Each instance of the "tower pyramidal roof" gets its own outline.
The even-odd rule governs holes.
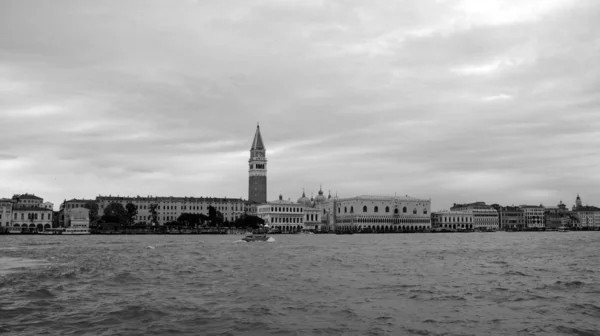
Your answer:
[[[252,145],[251,150],[265,150],[265,149],[260,131],[259,125],[257,125],[257,127],[256,131]]]

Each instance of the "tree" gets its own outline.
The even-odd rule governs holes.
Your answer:
[[[104,210],[104,214],[102,217],[102,221],[110,223],[118,223],[122,224],[126,222],[126,211],[122,204],[118,203],[110,203]]]
[[[220,226],[223,222],[223,214],[214,207],[213,206],[209,206],[208,208],[209,212],[208,219],[210,222],[210,226]]]
[[[157,211],[158,205],[156,204],[150,204],[150,215],[151,219],[150,220],[152,225],[158,225],[158,215]]]
[[[203,214],[183,213],[178,217],[177,221],[183,223],[184,223],[188,226],[196,227],[202,224],[208,217]]]
[[[265,221],[261,218],[257,216],[249,215],[245,215],[240,217],[235,220],[234,225],[236,228],[249,229],[256,229],[265,224]]]
[[[131,226],[133,225],[135,221],[135,217],[137,216],[138,212],[138,208],[135,204],[131,203],[127,203],[126,206],[126,211],[125,215],[126,219],[126,223]]]

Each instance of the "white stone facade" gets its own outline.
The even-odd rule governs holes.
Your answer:
[[[256,205],[256,215],[264,220],[271,228],[280,230],[284,233],[291,233],[300,232],[304,230],[319,230],[321,223],[321,210],[304,206],[304,205],[284,200],[280,196],[279,200],[269,202],[264,204]]]
[[[421,199],[408,196],[381,196],[364,195],[348,198],[336,198],[324,204],[324,207],[330,206],[330,210],[333,216],[334,228],[342,230],[350,229],[360,232],[391,232],[414,231],[423,231],[431,229],[431,201],[426,199]]]
[[[473,210],[455,211],[448,211],[432,212],[432,230],[437,231],[449,231],[474,230],[474,215]]]

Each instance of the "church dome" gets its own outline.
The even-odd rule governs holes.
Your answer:
[[[307,198],[304,191],[303,192],[302,197],[300,197],[297,201],[298,204],[301,204],[305,206],[310,206],[311,202],[310,199]]]
[[[326,198],[323,193],[322,188],[319,189],[318,195],[315,199],[315,203],[322,203],[326,201]]]

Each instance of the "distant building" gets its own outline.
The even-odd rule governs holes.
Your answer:
[[[450,211],[444,210],[446,211],[433,212],[431,216],[432,226],[432,231],[451,231],[474,230],[474,215],[473,210],[458,210]]]
[[[545,209],[542,205],[538,206],[532,205],[522,205],[519,207],[523,210],[525,222],[525,227],[529,229],[542,229],[545,227],[544,218]]]
[[[591,230],[589,229],[596,230],[600,229],[600,208],[593,206],[584,206],[582,201],[579,195],[577,195],[576,202],[572,212],[573,216],[577,218],[577,222],[573,226],[578,229]]]
[[[213,206],[218,211],[222,213],[224,221],[228,222],[232,222],[246,213],[247,207],[247,202],[241,199],[227,198],[199,197],[139,197],[99,196],[95,199],[98,206],[98,214],[100,217],[104,215],[104,210],[110,203],[119,203],[125,208],[128,203],[136,204],[138,213],[135,219],[136,223],[145,223],[149,224],[151,221],[151,205],[156,204],[158,225],[163,225],[169,222],[176,221],[182,213],[188,213],[209,215],[209,206]]]
[[[271,201],[263,204],[256,205],[256,215],[264,220],[267,225],[274,229],[280,230],[284,233],[293,233],[300,232],[304,230],[319,231],[319,227],[321,220],[320,209],[311,208],[295,202],[283,199],[281,194],[278,200]]]
[[[8,231],[8,228],[12,227],[11,222],[12,217],[13,205],[14,201],[12,199],[2,198],[0,200],[0,232],[4,231]]]
[[[475,203],[459,204],[455,204],[451,207],[450,211],[464,211],[471,210],[473,213],[473,229],[481,231],[494,231],[499,229],[499,216],[498,211],[491,206],[484,203],[486,202],[473,202]]]
[[[258,203],[267,203],[267,168],[266,149],[263,142],[259,126],[257,126],[253,142],[250,150],[249,169],[248,201]]]
[[[348,198],[335,198],[329,201],[323,203],[322,208],[325,212],[329,211],[332,216],[333,228],[336,230],[352,230],[362,232],[377,232],[381,233],[409,231],[426,231],[431,229],[431,215],[430,211],[431,201],[427,199],[421,199],[408,196],[381,196],[364,195]]]
[[[70,200],[66,200],[60,204],[59,211],[59,215],[58,222],[60,227],[69,227],[72,225],[70,224],[71,220],[73,211],[80,209],[86,209],[92,205],[92,204],[96,204],[96,200],[92,199],[72,199]]]
[[[35,195],[26,193],[27,194],[13,195],[12,199],[0,199],[0,223],[5,229],[12,228],[14,230],[26,232],[44,231],[44,230],[52,227],[53,215],[53,210],[48,207],[49,202],[44,205],[43,198]]]
[[[525,217],[523,209],[517,206],[507,206],[498,208],[499,218],[499,229],[507,231],[522,230],[526,227],[525,224]]]
[[[89,230],[89,210],[86,208],[76,208],[69,211],[69,223],[68,227],[79,229]]]

